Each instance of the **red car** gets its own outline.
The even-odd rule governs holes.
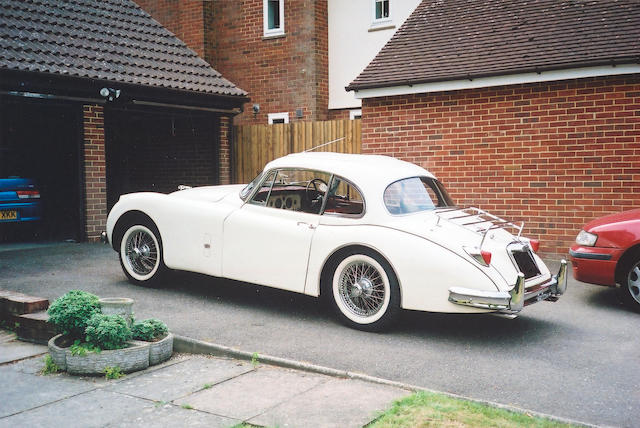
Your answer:
[[[608,286],[615,286],[620,283],[620,293],[623,301],[635,310],[640,312],[640,209],[627,211],[598,218],[586,224],[576,238],[576,242],[569,251],[573,268],[573,275],[575,279],[584,282]]]

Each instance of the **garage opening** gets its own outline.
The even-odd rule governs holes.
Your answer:
[[[31,198],[27,194],[21,202],[31,201],[41,205],[40,221],[27,221],[28,216],[18,211],[11,218],[0,222],[0,242],[11,242],[41,240],[78,240],[82,239],[81,182],[81,171],[79,161],[81,134],[81,109],[78,105],[40,100],[28,100],[16,97],[0,97],[0,179],[23,178],[34,184],[33,189],[39,193],[40,198]]]
[[[141,111],[137,110],[109,108],[105,113],[106,152],[107,166],[107,203],[109,210],[122,194],[141,191],[151,191],[167,193],[177,190],[178,185],[200,186],[219,184],[219,152],[219,117],[211,113],[165,110]]]

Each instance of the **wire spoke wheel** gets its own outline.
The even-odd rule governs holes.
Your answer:
[[[392,322],[399,309],[399,293],[396,279],[387,263],[378,256],[363,254],[350,254],[340,261],[333,272],[331,284],[334,305],[341,320],[351,327],[371,331],[381,330]]]
[[[341,273],[339,283],[340,296],[345,305],[356,314],[360,316],[366,317],[374,315],[381,309],[384,304],[385,298],[385,285],[381,275],[375,267],[364,261],[356,261],[349,264]]]
[[[121,263],[126,275],[132,280],[139,283],[148,282],[154,279],[162,265],[161,254],[161,248],[156,232],[145,226],[139,224],[130,226],[125,232],[122,238],[120,252]]]

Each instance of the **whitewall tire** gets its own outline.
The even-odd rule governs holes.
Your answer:
[[[331,290],[334,307],[341,321],[351,327],[369,331],[377,331],[386,328],[395,318],[399,310],[399,290],[397,280],[388,263],[376,254],[351,253],[338,262],[331,277]]]
[[[156,228],[140,224],[135,224],[128,227],[123,234],[120,245],[120,262],[124,273],[131,282],[141,285],[147,285],[156,284],[164,272],[165,268],[162,257],[162,245]]]

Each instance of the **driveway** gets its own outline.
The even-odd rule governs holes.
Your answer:
[[[428,388],[506,404],[600,425],[636,426],[640,412],[640,341],[638,337],[640,317],[619,304],[612,289],[579,283],[570,278],[568,293],[556,303],[543,302],[527,308],[514,320],[488,315],[461,315],[406,312],[395,330],[382,334],[366,333],[343,327],[314,298],[236,282],[183,273],[177,274],[164,289],[151,289],[134,286],[126,282],[115,253],[109,247],[98,244],[66,244],[55,246],[0,251],[0,287],[53,299],[72,289],[82,289],[104,297],[130,297],[136,300],[134,308],[136,318],[156,317],[164,320],[175,333],[248,351],[268,354],[371,375]]]

